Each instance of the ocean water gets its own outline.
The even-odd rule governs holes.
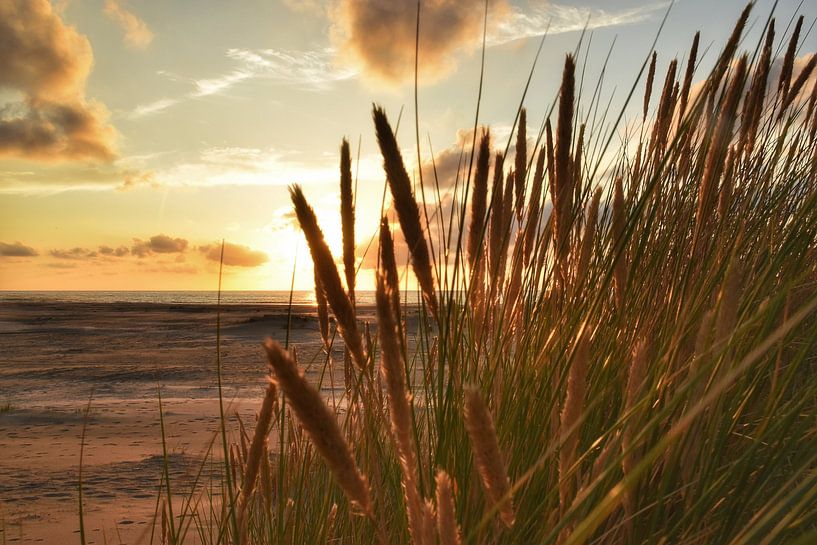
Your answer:
[[[0,305],[4,302],[63,303],[124,303],[181,304],[190,305],[203,304],[209,305],[218,303],[218,292],[214,291],[0,291]],[[291,292],[287,291],[222,291],[221,296],[221,305],[260,305],[285,306],[289,304],[291,295],[293,305],[315,305],[315,293],[309,290]],[[374,291],[356,291],[356,302],[360,305],[369,305],[375,303]],[[415,304],[418,300],[417,292],[412,291],[401,295],[410,304]]]

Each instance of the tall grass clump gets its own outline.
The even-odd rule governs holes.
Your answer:
[[[363,324],[359,296],[355,302],[354,224],[348,143],[342,146],[341,177],[344,253],[340,266],[329,252],[305,193],[293,187],[293,203],[316,265],[316,285],[353,361],[341,399],[325,400],[298,369],[294,356],[270,340],[265,344],[277,389],[268,388],[248,457],[223,462],[239,475],[235,489],[222,492],[235,500],[188,501],[209,513],[197,535],[204,543],[575,544],[665,543],[696,544],[817,543],[817,83],[814,55],[797,64],[802,18],[787,36],[775,36],[775,19],[767,18],[756,52],[742,51],[751,6],[742,12],[724,49],[708,48],[710,72],[702,72],[698,33],[685,60],[667,59],[649,50],[630,96],[637,115],[606,108],[603,93],[589,93],[577,71],[584,62],[578,54],[565,57],[559,91],[538,131],[530,131],[523,108],[514,149],[486,131],[474,137],[473,166],[453,183],[425,179],[440,191],[423,191],[413,183],[385,111],[375,105],[372,115],[395,217],[380,222],[378,270],[356,272],[375,275],[377,323]],[[421,296],[413,307],[397,286],[407,274]],[[324,316],[320,325],[330,367],[333,338]],[[395,245],[408,245],[409,264],[395,260]],[[229,523],[236,508],[238,531]]]

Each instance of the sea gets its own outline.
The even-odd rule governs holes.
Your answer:
[[[0,302],[31,303],[93,303],[97,304],[114,303],[160,304],[177,305],[213,305],[219,302],[219,293],[215,291],[0,291]],[[225,305],[256,305],[287,306],[291,303],[296,306],[315,305],[315,295],[313,290],[297,291],[222,291],[220,295],[220,304]],[[375,291],[360,291],[355,294],[357,305],[373,305],[375,301]],[[409,305],[418,303],[418,292],[410,291],[401,295]]]

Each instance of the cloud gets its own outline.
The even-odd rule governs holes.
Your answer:
[[[236,84],[253,77],[252,72],[242,67],[230,72],[216,77],[207,79],[200,79],[195,81],[195,91],[189,94],[188,97],[195,98],[204,97],[221,93],[225,91]]]
[[[227,50],[226,55],[233,63],[234,67],[225,73],[210,77],[193,80],[193,88],[187,93],[179,97],[164,97],[149,103],[139,105],[131,112],[130,117],[136,119],[161,112],[183,101],[223,94],[236,85],[249,80],[263,80],[279,85],[295,86],[309,90],[326,90],[334,83],[352,78],[357,74],[354,69],[337,67],[334,60],[335,54],[333,49],[327,48],[308,51],[300,51],[280,49],[248,49],[235,48]]]
[[[22,94],[22,100],[3,105],[0,109],[0,156],[18,157],[36,160],[79,160],[110,161],[116,156],[112,145],[117,133],[107,122],[107,111],[102,104],[85,99],[85,84],[94,58],[88,40],[72,27],[66,26],[47,0],[6,0],[0,4],[0,87]]]
[[[459,174],[461,184],[468,172],[474,132],[473,127],[457,129],[455,142],[450,146],[434,153],[434,159],[426,159],[423,163],[423,177],[426,187],[434,187],[436,174],[436,180],[440,187],[446,189],[453,187]],[[489,130],[491,146],[494,151],[498,149],[503,152],[512,128],[508,125],[498,125],[490,127],[479,126],[477,133],[477,146],[483,130]],[[508,148],[508,157],[512,159],[515,152],[515,142]],[[528,138],[528,148],[532,149],[534,142],[533,138]],[[493,151],[491,155],[493,165]]]
[[[808,77],[801,88],[797,97],[794,97],[794,105],[804,105],[809,98],[812,89],[817,85],[817,70],[812,70]],[[776,58],[771,65],[770,69],[768,85],[767,100],[772,101],[772,94],[777,87],[782,70],[783,58]],[[795,82],[811,60],[812,56],[817,55],[815,52],[810,52],[794,58],[793,63],[790,85]]]
[[[114,164],[99,165],[85,164],[64,165],[50,164],[41,164],[34,170],[23,165],[18,166],[10,165],[10,170],[0,170],[0,193],[32,195],[33,194],[52,194],[63,191],[77,189],[114,189],[125,190],[145,186],[155,187],[158,183],[155,179],[152,171],[144,171],[124,165],[131,163],[130,158],[118,161]]]
[[[332,19],[336,22],[332,30],[333,38],[338,45],[339,50],[364,67],[369,74],[386,81],[398,82],[413,74],[415,59],[417,4],[409,1],[387,2],[380,0],[338,0],[332,10]],[[437,0],[423,5],[420,14],[420,68],[423,76],[428,79],[434,79],[450,71],[454,65],[452,53],[464,46],[473,46],[481,35],[484,13],[479,3],[459,0]],[[501,12],[506,9],[506,0],[492,3],[492,12]]]
[[[417,7],[414,2],[384,2],[380,0],[336,0],[330,3],[327,11],[334,22],[331,35],[339,50],[353,62],[361,66],[367,74],[392,83],[399,83],[414,76],[416,39]],[[580,30],[631,24],[643,21],[668,6],[669,2],[663,1],[617,11],[560,5],[548,2],[530,3],[524,9],[506,0],[496,0],[490,4],[486,43],[490,47],[542,35],[548,29],[550,35]],[[481,3],[456,0],[438,0],[423,4],[420,14],[420,70],[425,82],[433,81],[450,73],[456,66],[455,56],[463,52],[471,52],[481,47],[484,11]]]
[[[25,245],[18,241],[11,243],[0,242],[0,257],[33,257],[38,255],[38,252],[34,249]]]
[[[225,242],[224,247],[224,254],[223,263],[228,266],[249,267],[254,267],[259,266],[265,263],[269,260],[268,256],[263,252],[254,250],[247,246]],[[197,248],[210,261],[221,262],[221,243],[208,244]]]
[[[180,99],[162,98],[149,103],[139,105],[131,112],[130,117],[134,119],[158,113],[168,108],[177,104],[181,101]]]
[[[300,232],[300,228],[295,211],[291,206],[283,206],[271,211],[270,215],[272,219],[265,225],[258,230],[265,233],[273,233],[277,231],[284,231],[288,230],[296,232]]]
[[[173,238],[163,234],[152,236],[149,240],[134,239],[134,243],[130,250],[132,254],[140,258],[156,253],[164,254],[169,253],[182,253],[187,249],[188,241],[183,238]]]
[[[126,171],[123,176],[122,184],[119,189],[124,190],[128,190],[145,185],[149,185],[156,188],[158,185],[153,171]]]
[[[327,88],[330,83],[351,78],[356,73],[349,69],[341,69],[334,66],[334,51],[330,48],[308,51],[265,49],[244,49],[235,48],[227,50],[227,55],[237,66],[231,71],[212,78],[194,80],[195,88],[186,98],[198,98],[222,93],[239,83],[251,79],[263,79],[277,84],[297,86],[314,90]]]
[[[114,133],[105,123],[104,119],[107,115],[98,104],[77,102],[67,103],[42,101],[37,103],[31,102],[25,105],[21,103],[9,104],[0,109],[0,156],[14,156],[40,160],[77,160],[90,159],[109,160],[114,157],[109,145],[109,139]]]
[[[302,51],[267,49],[252,50],[246,49],[232,49],[228,51],[228,56],[241,64],[246,72],[250,73],[254,77],[260,77],[280,83],[317,89],[326,89],[329,83],[345,80],[355,76],[356,72],[350,69],[336,67],[334,61],[335,51],[331,48],[324,48],[319,50]]]
[[[422,171],[425,185],[431,187],[435,186],[435,178],[440,187],[452,187],[458,176],[462,179],[467,173],[468,163],[471,150],[473,129],[461,129],[457,131],[456,142],[452,145],[436,153],[433,158],[423,162]]]
[[[56,249],[49,252],[51,256],[59,259],[76,260],[80,260],[89,259],[97,257],[97,252],[81,247],[77,247],[65,250]]]
[[[782,70],[784,59],[778,56],[770,64],[766,85],[765,102],[764,108],[773,108],[775,100],[779,100],[777,88]],[[793,104],[790,111],[795,111],[806,103],[812,90],[817,84],[817,70],[813,70],[804,83],[797,97],[793,98]],[[810,52],[794,58],[792,67],[791,84],[795,82],[811,59],[816,53]],[[695,82],[691,87],[689,95],[689,105],[695,105],[708,80],[702,79]],[[745,94],[752,82],[755,66],[750,75],[746,79],[743,90]],[[736,65],[738,61],[734,59],[732,66]],[[806,115],[801,109],[800,115]]]
[[[105,0],[104,10],[107,16],[119,24],[124,32],[124,40],[127,45],[133,48],[142,49],[147,48],[155,37],[144,21],[124,7],[119,0]]]
[[[98,247],[98,253],[103,256],[116,257],[122,257],[127,255],[131,252],[125,245],[114,248],[104,245]]]
[[[102,245],[96,250],[80,247],[76,247],[68,249],[54,249],[49,252],[49,255],[55,258],[63,260],[74,260],[74,261],[95,259],[99,257],[110,258],[119,258],[124,257],[130,254],[130,250],[125,246],[113,247]]]
[[[285,150],[233,147],[215,147],[203,150],[195,160],[176,164],[156,171],[152,180],[157,184],[165,187],[188,186],[210,187],[215,186],[264,186],[300,183],[305,185],[332,182],[336,183],[339,158],[333,154],[322,154],[315,156],[306,157],[300,152]],[[377,155],[361,156],[359,167],[360,180],[373,180],[382,179],[382,159]]]
[[[600,28],[633,24],[647,20],[652,16],[667,9],[669,2],[663,1],[617,11],[611,11],[595,8],[569,6],[552,3],[543,3],[537,6],[532,4],[529,9],[523,10],[513,5],[494,26],[486,37],[487,45],[492,46],[502,45],[514,41],[543,35],[546,29],[550,35],[583,30],[585,27],[589,30]]]

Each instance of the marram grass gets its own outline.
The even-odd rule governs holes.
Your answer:
[[[633,90],[648,88],[637,128],[603,116],[582,117],[579,112],[597,111],[602,97],[581,92],[574,56],[567,55],[554,114],[531,141],[522,127],[516,148],[530,153],[507,159],[490,134],[479,135],[472,176],[446,190],[456,206],[443,209],[439,191],[414,191],[397,142],[383,110],[375,106],[374,121],[397,217],[382,221],[376,324],[361,324],[354,303],[349,248],[354,232],[348,144],[342,145],[341,178],[344,256],[331,256],[303,191],[293,188],[293,200],[317,266],[318,286],[356,365],[350,367],[344,398],[329,404],[297,369],[293,354],[270,341],[265,345],[282,398],[259,400],[262,414],[246,455],[229,456],[224,465],[237,477],[222,485],[222,497],[190,495],[176,526],[161,534],[167,542],[227,544],[505,544],[756,544],[817,542],[817,95],[814,55],[798,73],[792,68],[802,19],[789,37],[774,37],[774,19],[767,21],[757,55],[743,54],[740,43],[751,11],[747,8],[707,73],[696,73],[699,37],[696,33],[685,64],[646,52],[646,76]],[[423,296],[410,323],[402,309],[393,245],[408,240],[412,274]],[[771,81],[775,51],[786,49],[780,81]],[[321,319],[325,342],[337,341]],[[390,226],[402,230],[392,243]],[[454,230],[441,237],[440,225]]]

